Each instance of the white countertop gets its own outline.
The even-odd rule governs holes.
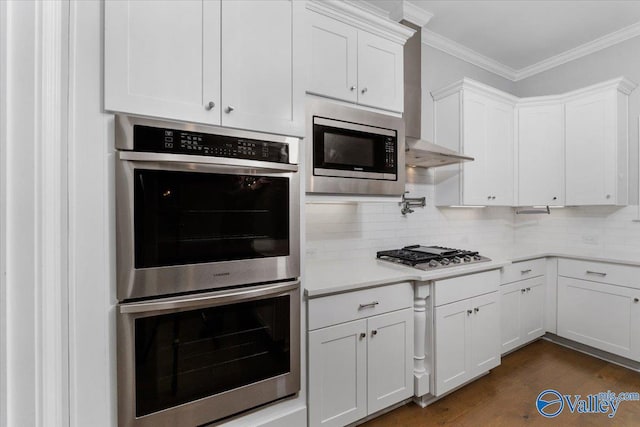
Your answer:
[[[577,249],[558,249],[546,251],[535,248],[518,247],[507,250],[503,248],[488,248],[479,252],[483,255],[488,256],[493,261],[430,271],[424,271],[411,267],[374,259],[342,260],[307,260],[304,281],[305,294],[307,298],[312,298],[405,281],[431,281],[500,268],[511,263],[546,257],[566,258],[640,266],[640,253],[635,254],[606,252],[593,252]]]

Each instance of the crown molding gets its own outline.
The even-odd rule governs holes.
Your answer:
[[[376,13],[371,6],[363,6],[362,2],[354,1],[324,0],[311,0],[306,2],[307,9],[324,15],[342,22],[359,29],[366,31],[402,45],[415,33],[415,31],[388,18],[381,14]]]
[[[503,91],[469,78],[465,78],[462,79],[431,93],[432,98],[436,101],[463,90],[472,90],[473,92],[480,93],[491,98],[495,99],[515,105],[520,99],[519,97]]]
[[[514,81],[518,81],[553,68],[571,61],[594,53],[640,35],[640,22],[638,22],[589,42],[549,58],[527,67],[517,70]]]
[[[481,54],[469,48],[439,34],[424,28],[422,30],[422,43],[423,43],[465,61],[510,80],[515,81],[517,71],[495,60]]]
[[[396,21],[406,20],[419,27],[424,27],[431,19],[434,15],[430,12],[411,3],[405,0],[400,2],[398,6],[389,14],[390,18]]]

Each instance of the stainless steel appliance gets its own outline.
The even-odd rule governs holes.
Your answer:
[[[116,119],[116,194],[117,264],[118,418],[120,427],[200,426],[297,393],[300,388],[299,190],[298,165],[298,139],[119,115]]]
[[[189,124],[159,121],[118,115],[116,119],[116,144],[118,159],[116,166],[117,294],[119,300],[124,300],[294,278],[299,277],[299,216],[298,139]]]
[[[474,251],[455,249],[437,246],[431,246],[411,245],[401,249],[381,251],[377,252],[377,258],[380,259],[410,266],[427,271],[444,268],[460,266],[483,262],[491,261],[491,259],[485,257]]]
[[[404,122],[401,118],[334,104],[327,101],[309,99],[307,103],[307,137],[312,146],[307,151],[307,192],[314,193],[377,195],[400,195],[404,193],[405,177],[405,153]]]

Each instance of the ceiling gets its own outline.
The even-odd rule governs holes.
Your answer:
[[[434,15],[424,28],[458,44],[498,63],[515,72],[534,66],[566,52],[585,45],[610,34],[640,22],[640,1],[576,1],[550,0],[528,1],[452,1],[410,0],[412,4]],[[366,0],[372,4],[389,12],[398,7],[401,0]],[[637,31],[626,30],[625,34],[640,35],[640,23]],[[621,37],[608,37],[620,41]]]

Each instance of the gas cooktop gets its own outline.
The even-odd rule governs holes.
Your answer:
[[[410,245],[401,249],[381,251],[377,252],[377,258],[384,260],[411,266],[423,270],[433,270],[442,268],[460,266],[482,262],[492,261],[489,258],[482,256],[477,252],[436,246]]]

